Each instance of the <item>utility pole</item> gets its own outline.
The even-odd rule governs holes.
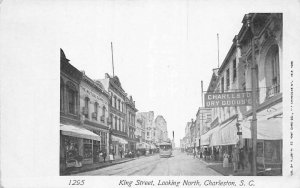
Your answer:
[[[218,55],[218,69],[219,67],[219,34],[217,32],[217,41]]]
[[[256,167],[257,161],[256,155],[257,157],[257,119],[256,114],[257,106],[256,102],[257,88],[257,80],[256,75],[257,77],[256,71],[255,52],[255,48],[254,44],[255,40],[254,26],[253,22],[253,18],[250,13],[246,15],[247,21],[247,26],[249,30],[250,28],[251,34],[251,58],[252,56],[251,63],[251,75],[252,99],[252,115],[251,128],[252,146],[253,150],[252,169],[252,175],[255,176],[257,175],[257,171]]]
[[[113,45],[111,41],[111,48],[112,60],[112,64],[113,74],[113,78],[114,76],[114,65],[113,52]]]

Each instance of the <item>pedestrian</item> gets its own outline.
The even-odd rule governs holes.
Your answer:
[[[193,158],[195,159],[196,154],[196,150],[194,148],[193,150]]]
[[[238,158],[238,149],[235,145],[233,152],[232,153],[232,158],[233,168],[234,172],[237,172]]]
[[[105,164],[106,156],[107,158],[107,153],[104,151],[102,154],[102,156]]]
[[[113,153],[115,152],[111,151],[111,153],[109,155],[110,162],[111,164],[114,159],[114,154]]]
[[[121,150],[120,149],[120,155],[122,159],[122,157],[123,151]]]
[[[229,156],[225,150],[225,152],[223,156],[223,168],[228,168],[229,166]]]
[[[243,171],[244,169],[244,153],[243,149],[240,149],[239,154],[239,160],[238,164],[238,168],[239,170],[241,165],[242,169]]]

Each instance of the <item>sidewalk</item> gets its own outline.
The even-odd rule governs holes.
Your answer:
[[[244,170],[240,169],[236,171],[238,172],[234,172],[233,168],[233,164],[231,163],[230,163],[228,168],[224,168],[223,165],[222,161],[215,161],[200,159],[201,162],[205,163],[208,167],[225,176],[250,176],[251,174],[250,168],[245,168]]]
[[[110,163],[109,161],[96,163],[84,165],[82,167],[76,168],[75,167],[69,168],[61,175],[63,176],[70,175],[85,172],[95,170],[103,168],[110,166],[127,162],[138,159],[146,157],[149,157],[154,155],[156,154],[150,154],[152,155],[143,156],[132,158],[127,158],[117,159],[113,161]]]
[[[198,159],[208,167],[225,176],[251,176],[251,173],[250,168],[245,168],[244,170],[240,169],[236,172],[233,171],[233,167],[232,163],[230,163],[228,168],[223,168],[223,164],[222,161],[206,160],[202,159],[204,158],[199,158],[199,156],[197,156],[197,160]]]

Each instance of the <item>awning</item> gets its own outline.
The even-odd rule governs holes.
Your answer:
[[[201,135],[201,141],[200,142],[201,146],[208,145],[209,145],[209,138],[210,134],[209,131],[207,132],[203,135]]]
[[[150,144],[150,149],[156,149],[157,148],[154,144]]]
[[[201,140],[200,142],[201,146],[208,145],[210,145],[211,137],[212,134],[217,131],[219,127],[214,127],[216,128],[211,129],[203,135],[201,136]]]
[[[124,139],[123,138],[112,135],[111,138],[112,136],[112,141],[114,141],[118,142],[122,144],[128,144],[128,142]]]
[[[221,137],[219,135],[219,131],[220,127],[218,126],[214,128],[213,131],[210,136],[210,146],[215,146],[220,145],[221,141]]]
[[[282,138],[282,113],[283,115],[282,103],[278,103],[270,108],[262,111],[257,114],[257,139],[268,140],[281,140]],[[244,138],[251,139],[251,122],[252,116],[243,121],[242,126],[241,124],[242,130],[242,137]]]
[[[237,126],[236,128],[237,119],[233,119],[225,124],[220,126],[218,135],[220,138],[219,143],[216,145],[233,145],[237,143],[239,139],[238,135],[237,134]]]
[[[281,140],[282,138],[282,118],[269,118],[271,119],[267,119],[259,120],[257,122],[257,139],[268,140]],[[242,137],[244,138],[251,139],[251,121],[247,120],[249,121],[244,121],[242,124]]]
[[[98,135],[88,130],[81,127],[70,125],[60,124],[60,130],[61,130],[63,135],[75,137],[89,139],[100,141],[101,141],[101,137]]]

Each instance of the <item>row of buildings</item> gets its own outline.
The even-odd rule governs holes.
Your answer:
[[[242,22],[243,24],[238,34],[234,36],[232,44],[223,62],[220,67],[213,70],[210,82],[205,95],[216,93],[241,92],[252,91],[252,82],[256,91],[257,133],[257,163],[266,164],[276,164],[282,167],[282,118],[283,114],[282,103],[282,68],[283,64],[282,59],[282,14],[278,13],[251,13],[244,16]],[[231,154],[234,146],[244,149],[245,154],[252,149],[251,124],[253,118],[252,105],[231,105],[219,107],[209,107],[210,103],[206,103],[204,107],[199,107],[195,118],[186,124],[185,129],[185,136],[180,142],[182,149],[197,149],[201,151],[206,150],[211,155],[221,159],[224,152]],[[254,58],[252,58],[252,49],[254,49]],[[254,76],[252,80],[252,70]]]
[[[80,71],[68,62],[71,61],[66,58],[64,51],[60,49],[60,59],[61,63],[60,68],[60,160],[60,172],[63,173],[67,167],[74,165],[79,159],[83,165],[96,163],[104,159],[98,156],[101,153],[113,153],[116,158],[120,158],[130,151],[135,153],[138,149],[145,150],[156,149],[158,143],[167,138],[167,123],[163,117],[158,115],[154,121],[154,111],[137,113],[135,102],[132,97],[125,92],[118,77],[110,75],[106,73],[104,79],[92,79],[87,76],[84,71]]]

